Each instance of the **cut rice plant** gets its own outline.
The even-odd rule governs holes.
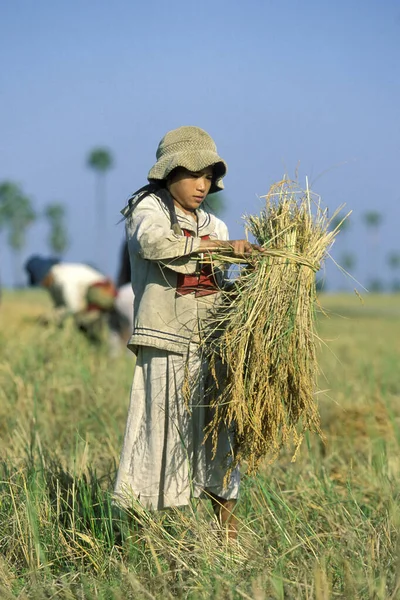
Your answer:
[[[318,340],[315,329],[315,315],[317,302],[316,275],[328,253],[341,224],[332,230],[330,226],[338,211],[329,219],[327,208],[322,208],[319,196],[287,178],[272,186],[265,198],[265,207],[258,216],[251,215],[244,217],[247,229],[263,249],[246,258],[246,265],[227,291],[223,293],[210,329],[205,336],[204,352],[208,355],[213,375],[213,384],[210,396],[213,418],[205,434],[212,437],[215,450],[221,426],[226,426],[235,431],[235,442],[232,448],[231,467],[246,460],[248,473],[254,473],[263,459],[275,460],[283,445],[292,448],[294,461],[304,435],[307,430],[321,434],[316,385],[317,366],[316,351]],[[213,259],[222,260],[222,256],[213,255]]]

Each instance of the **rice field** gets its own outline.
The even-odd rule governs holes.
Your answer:
[[[162,515],[140,511],[130,516],[118,513],[109,501],[121,447],[134,362],[130,354],[111,359],[104,348],[92,346],[70,326],[63,329],[41,328],[36,319],[50,304],[41,291],[5,292],[0,307],[0,598],[39,599],[211,599],[400,599],[399,497],[400,493],[400,296],[366,296],[363,305],[356,296],[322,296],[321,301],[329,316],[319,316],[318,331],[324,342],[319,350],[322,428],[326,440],[309,434],[293,464],[288,449],[272,464],[263,464],[258,476],[246,476],[243,464],[243,482],[239,506],[240,530],[238,543],[225,541],[218,531],[207,501]]]

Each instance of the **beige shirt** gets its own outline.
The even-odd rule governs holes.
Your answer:
[[[178,235],[172,231],[169,212],[163,203],[154,193],[139,202],[127,216],[126,229],[131,266],[132,286],[134,294],[134,329],[128,347],[135,352],[137,346],[149,346],[185,354],[191,341],[198,342],[202,321],[207,318],[219,294],[197,297],[192,293],[185,295],[176,295],[177,273],[192,274],[200,271],[202,255],[192,253],[199,249],[201,237],[208,235],[212,239],[228,240],[228,231],[226,225],[218,218],[201,209],[197,210],[198,222],[176,207],[176,214],[180,227],[193,233],[193,237]],[[214,265],[216,279],[222,284],[225,274],[223,265]]]

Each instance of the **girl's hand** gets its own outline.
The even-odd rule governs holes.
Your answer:
[[[230,240],[226,241],[218,240],[201,240],[200,247],[200,251],[210,251],[217,250],[222,252],[227,251],[226,254],[240,258],[248,256],[255,252],[262,252],[263,248],[259,245],[253,244],[244,239],[239,240]]]
[[[248,256],[256,251],[260,252],[263,249],[261,247],[255,244],[252,244],[244,239],[239,240],[230,240],[223,243],[226,244],[226,248],[232,248],[234,256],[240,257],[244,256]]]

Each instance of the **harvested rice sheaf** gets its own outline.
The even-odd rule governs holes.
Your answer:
[[[285,179],[271,187],[260,215],[245,217],[246,227],[264,251],[253,253],[228,292],[224,292],[205,343],[205,351],[208,355],[214,377],[214,391],[209,395],[214,417],[205,435],[212,435],[215,449],[220,426],[227,426],[235,430],[235,444],[232,450],[232,466],[244,460],[250,473],[255,472],[263,459],[274,460],[284,445],[293,448],[295,458],[306,430],[321,434],[316,385],[317,366],[316,351],[318,340],[315,329],[315,318],[317,301],[316,274],[327,255],[340,226],[330,231],[330,223],[337,213],[329,219],[326,209],[321,208],[319,197],[307,189],[302,191],[296,182]],[[221,367],[225,373],[221,383]]]

